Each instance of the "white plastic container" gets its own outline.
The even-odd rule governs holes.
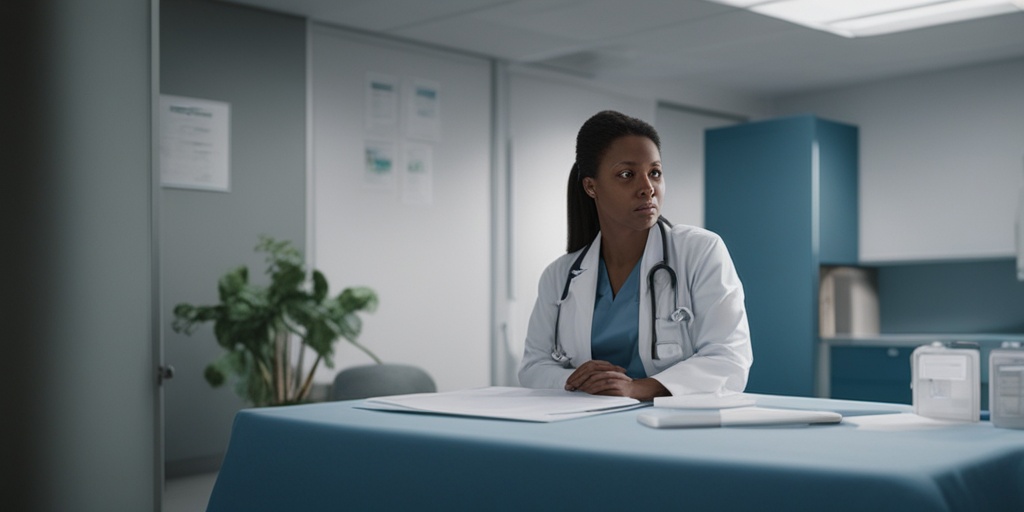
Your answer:
[[[1024,349],[1020,349],[1020,344],[1004,343],[1002,348],[992,350],[989,357],[989,398],[990,420],[994,426],[1003,428],[1024,429]]]
[[[935,342],[930,345],[918,346],[911,355],[912,374],[913,404],[914,413],[920,416],[936,419],[977,422],[980,417],[980,351],[975,348],[950,348],[939,342]]]

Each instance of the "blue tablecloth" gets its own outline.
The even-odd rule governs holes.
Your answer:
[[[657,430],[638,424],[635,418],[647,408],[554,423],[532,423],[357,409],[359,401],[241,410],[235,420],[229,447],[209,503],[208,511],[453,510],[702,510],[955,511],[1024,510],[1024,431],[998,429],[985,422],[906,431],[860,430],[849,424],[815,426]],[[760,404],[839,411],[850,415],[872,410],[906,410],[904,406],[817,399],[776,397]]]

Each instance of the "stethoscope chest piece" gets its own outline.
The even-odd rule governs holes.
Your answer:
[[[678,323],[683,322],[689,322],[693,317],[692,311],[688,308],[684,307],[677,307],[670,315],[670,319],[674,322]]]
[[[651,307],[651,351],[652,359],[672,359],[682,353],[681,340],[675,335],[679,329],[678,325],[659,325],[668,323],[679,324],[693,321],[693,313],[691,309],[679,305],[679,291],[676,273],[669,264],[668,237],[665,226],[668,222],[661,218],[657,224],[660,232],[662,245],[662,261],[651,268],[648,274],[648,285]],[[589,243],[580,253],[568,272],[561,297],[557,303],[558,311],[555,318],[554,331],[554,345],[551,356],[554,361],[566,367],[570,367],[571,361],[560,341],[558,332],[562,303],[568,298],[571,281],[583,271],[581,265],[591,246]],[[667,275],[672,299],[676,305],[675,309],[670,313],[667,320],[658,316],[655,277],[659,271]],[[660,334],[659,329],[663,326],[666,332]]]
[[[556,349],[552,351],[551,356],[554,361],[558,363],[568,367],[568,363],[570,362],[570,359],[564,351]]]

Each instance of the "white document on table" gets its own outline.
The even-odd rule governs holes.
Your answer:
[[[664,409],[638,414],[637,421],[642,424],[654,428],[690,428],[713,427],[804,425],[811,424],[839,424],[843,418],[841,414],[830,411],[818,411],[765,408],[754,406],[732,408],[716,409],[699,408],[670,411]]]
[[[486,387],[482,388],[436,393],[425,393],[374,398],[368,399],[356,407],[366,409],[477,417],[536,422],[553,422],[624,410],[649,405],[632,398],[601,396],[555,389],[536,389],[513,387]]]
[[[848,419],[847,422],[853,424],[857,429],[866,430],[897,431],[922,430],[969,424],[970,422],[962,421],[934,419],[911,413],[901,413],[897,414],[867,415]]]
[[[723,392],[721,393],[703,393],[657,397],[653,398],[653,405],[657,408],[698,409],[722,409],[755,405],[755,399],[742,393],[733,392],[729,393]]]

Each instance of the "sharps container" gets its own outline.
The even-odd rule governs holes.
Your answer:
[[[990,420],[994,426],[1003,428],[1024,429],[1024,351],[1021,347],[1019,342],[1004,342],[1001,348],[991,350],[989,358],[989,398]]]

